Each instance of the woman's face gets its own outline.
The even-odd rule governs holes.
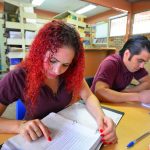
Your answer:
[[[57,78],[57,77],[65,72],[68,68],[70,64],[71,64],[75,54],[74,49],[66,46],[63,47],[58,49],[57,53],[55,53],[52,57],[51,59],[50,57],[50,53],[51,52],[47,51],[44,59],[44,70],[45,74],[48,79],[53,79]]]

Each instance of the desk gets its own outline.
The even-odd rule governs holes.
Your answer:
[[[105,150],[126,150],[126,146],[129,142],[130,141],[135,139],[147,131],[150,130],[150,109],[142,107],[139,103],[120,103],[122,104],[103,103],[103,106],[109,107],[114,109],[122,111],[125,113],[123,117],[119,123],[116,129],[118,138],[118,143],[113,145],[105,146],[104,146],[100,149]],[[150,135],[149,135],[138,143],[133,146],[130,150],[148,150],[148,146],[150,143]]]
[[[102,147],[101,150],[126,150],[126,146],[128,142],[134,139],[135,139],[148,130],[150,130],[150,113],[149,115],[150,110],[141,106],[140,104],[136,103],[126,103],[116,104],[108,103],[104,103],[101,105],[108,107],[121,111],[122,111],[125,113],[123,117],[117,127],[118,143],[113,145],[105,146]],[[130,149],[133,150],[148,150],[148,146],[150,143],[150,135],[143,139],[143,140],[136,144]],[[1,144],[10,137],[14,135],[15,134],[0,134],[0,144]]]

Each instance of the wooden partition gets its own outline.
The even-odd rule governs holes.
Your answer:
[[[116,49],[114,48],[87,48],[89,49],[85,49],[85,77],[92,76],[94,76],[97,70],[99,65],[103,59],[107,57],[109,55],[115,53]]]

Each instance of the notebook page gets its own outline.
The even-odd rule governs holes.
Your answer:
[[[75,121],[76,120],[81,124],[92,129],[95,129],[96,131],[97,127],[98,129],[97,124],[94,118],[88,111],[86,108],[85,104],[79,103],[80,102],[76,103],[70,106],[59,112],[57,113],[60,114],[64,117],[68,119],[72,119],[72,117]],[[117,113],[110,110],[108,110],[104,108],[102,108],[106,116],[110,117],[115,123],[116,124],[118,124],[122,116],[122,114]]]
[[[5,143],[7,144],[4,144],[5,147],[9,145],[10,146],[11,144],[11,148],[10,149],[12,150],[13,147],[15,147],[15,150],[30,150],[28,149],[37,150],[60,150],[58,149],[65,150],[76,150],[78,149],[87,150],[89,149],[94,150],[97,145],[98,145],[100,141],[100,137],[99,133],[94,133],[96,132],[79,124],[74,122],[74,123],[70,120],[64,118],[59,115],[54,113],[50,113],[47,117],[42,120],[50,129],[52,134],[51,133],[52,140],[51,142],[47,141],[44,137],[41,138],[36,141],[30,143],[30,142],[25,141],[21,135],[18,135],[12,138]]]
[[[53,121],[53,124],[55,120],[56,122],[53,127],[53,125],[49,128],[54,129],[50,132],[54,133],[53,130],[57,130],[57,135],[55,133],[55,135],[54,139],[53,136],[52,134],[53,141],[52,139],[51,144],[48,145],[47,150],[50,149],[57,150],[61,149],[62,150],[75,150],[79,149],[86,150],[92,148],[92,145],[96,142],[98,141],[97,145],[100,141],[100,135],[93,130],[90,129],[80,125],[81,124],[75,123],[77,122],[73,122],[70,120],[66,120],[66,119],[61,117],[60,115],[56,114],[55,115],[55,119],[56,117],[58,118],[58,122],[57,123],[57,119],[51,121]],[[57,124],[60,124],[63,122],[67,122],[66,126],[63,126],[63,129],[62,126]],[[47,120],[46,122],[49,124]],[[58,131],[57,128],[58,129],[60,130]],[[47,117],[46,119],[48,119]],[[57,126],[55,125],[59,125]],[[61,127],[62,129],[60,129]],[[61,123],[60,121],[61,120]]]
[[[95,120],[92,115],[88,112],[84,104],[80,103],[76,103],[72,105],[57,113],[64,117],[71,120],[75,120],[79,123],[85,126],[94,130],[97,130],[98,128],[97,124]]]

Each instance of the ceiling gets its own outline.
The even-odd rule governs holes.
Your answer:
[[[41,4],[42,5],[35,8],[39,9],[49,11],[57,13],[61,13],[66,11],[68,10],[75,11],[89,4],[89,3],[79,0],[46,0]],[[88,17],[90,17],[103,12],[110,10],[110,8],[103,7],[101,6],[97,6],[96,8],[88,12],[83,14],[84,15]],[[27,3],[31,3],[32,0],[11,0],[14,1]]]

